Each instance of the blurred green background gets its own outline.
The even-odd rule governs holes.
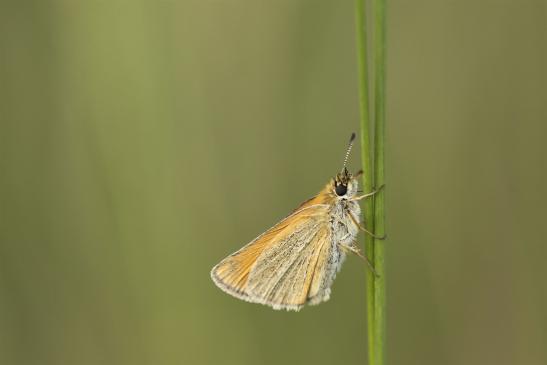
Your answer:
[[[129,1],[1,1],[0,12],[0,364],[366,364],[364,264],[351,256],[336,280],[331,301],[293,314],[234,300],[214,287],[208,270],[224,256],[242,246],[316,192],[339,170],[348,136],[358,129],[358,115],[353,1],[285,0],[281,1],[205,0],[133,2]],[[449,1],[391,1],[388,10],[387,208],[388,230],[388,356],[390,364],[547,364],[546,212],[547,169],[546,4],[545,0]],[[358,152],[349,162],[353,170],[359,167]]]

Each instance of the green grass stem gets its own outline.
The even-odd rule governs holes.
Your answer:
[[[385,111],[386,95],[385,91],[386,79],[386,0],[375,0],[374,5],[375,30],[374,35],[374,98],[375,102],[374,113],[374,183],[376,187],[384,186],[384,151],[385,129]],[[375,356],[373,365],[383,365],[385,361],[386,315],[386,281],[385,258],[385,240],[374,240],[374,266],[378,276],[375,281],[374,290],[374,338],[373,342]],[[374,199],[374,231],[376,235],[381,236],[385,235],[385,206],[384,201],[385,189],[381,189]]]
[[[384,149],[385,103],[385,68],[386,64],[385,51],[386,45],[385,6],[385,0],[374,0],[374,129],[374,152],[371,147],[371,133],[369,93],[367,38],[366,11],[366,0],[355,0],[359,90],[360,119],[361,133],[361,153],[363,169],[363,188],[365,192],[370,192],[375,187],[381,187],[384,183]],[[370,272],[367,273],[366,284],[368,352],[369,365],[384,365],[385,361],[386,303],[386,291],[384,247],[384,240],[375,240],[369,235],[365,235],[365,254],[373,262],[378,278]],[[385,234],[384,189],[364,204],[364,216],[367,229],[380,236]],[[371,167],[374,160],[374,169]]]
[[[359,95],[361,140],[361,156],[363,172],[363,188],[364,192],[371,192],[373,187],[372,174],[371,140],[369,132],[371,128],[370,123],[369,93],[368,80],[368,62],[366,18],[366,0],[355,0],[356,42],[358,61]],[[366,283],[366,305],[368,352],[369,364],[374,364],[374,314],[374,284],[375,279],[373,274],[367,270]],[[374,232],[374,223],[373,198],[364,203],[364,219],[368,229]],[[365,234],[365,254],[372,262],[374,259],[374,242],[371,236]]]

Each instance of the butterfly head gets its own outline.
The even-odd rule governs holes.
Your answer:
[[[355,133],[352,133],[344,159],[342,171],[336,175],[332,182],[332,191],[338,198],[345,199],[352,197],[356,194],[358,188],[357,177],[361,173],[359,173],[354,176],[350,173],[346,167],[348,158],[351,150],[356,136]]]
[[[339,198],[343,199],[347,199],[353,197],[357,193],[358,187],[358,183],[356,178],[344,167],[342,171],[336,175],[332,182],[332,192]]]

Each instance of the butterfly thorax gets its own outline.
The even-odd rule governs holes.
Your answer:
[[[359,231],[358,223],[361,218],[361,210],[357,201],[353,200],[358,190],[358,181],[350,175],[346,177],[343,171],[327,185],[323,191],[328,197],[331,206],[329,210],[329,221],[333,234],[334,244],[351,245],[355,239]],[[346,192],[342,195],[338,195],[340,184],[344,184]]]

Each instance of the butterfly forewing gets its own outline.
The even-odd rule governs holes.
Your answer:
[[[330,283],[336,270],[332,268],[332,262],[327,256],[331,254],[334,247],[327,213],[330,206],[321,194],[304,203],[293,213],[250,243],[215,266],[211,273],[214,281],[220,288],[232,295],[245,300],[269,305],[277,309],[297,310],[309,300],[312,304],[328,299]]]

